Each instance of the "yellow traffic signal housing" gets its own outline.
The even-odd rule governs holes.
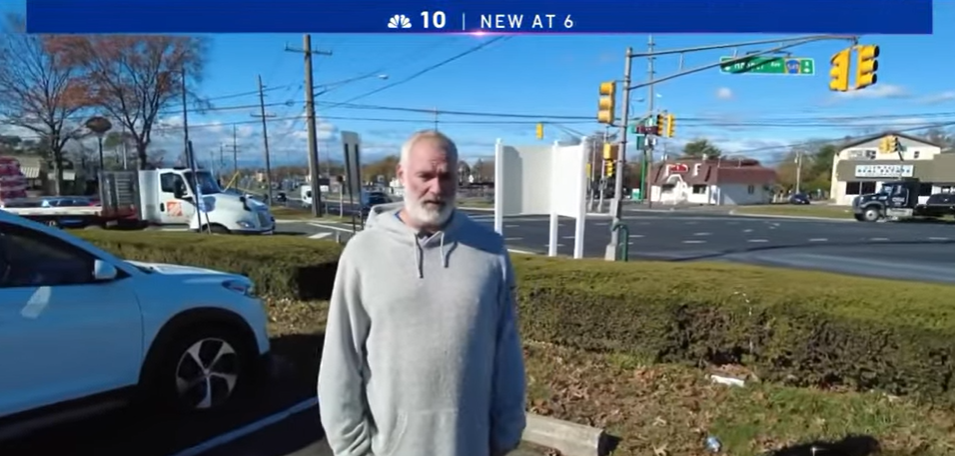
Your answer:
[[[665,129],[665,123],[666,119],[663,114],[658,114],[655,119],[654,127],[655,135],[659,136],[663,136]]]
[[[904,149],[900,140],[901,139],[894,135],[889,137],[889,145],[891,148],[890,150],[893,152],[900,152]]]
[[[599,123],[610,125],[613,125],[616,119],[615,112],[615,104],[616,82],[611,81],[601,83],[599,90],[600,97],[598,105],[599,109],[597,117]]]
[[[849,83],[850,59],[852,52],[852,48],[847,48],[833,55],[830,60],[832,67],[830,71],[830,81],[829,86],[830,90],[844,92],[849,90]]]
[[[613,154],[613,149],[611,144],[609,143],[604,143],[603,146],[603,159],[606,160],[612,160],[614,159]]]
[[[610,177],[610,176],[614,176],[615,166],[615,162],[611,160],[609,160],[605,162],[605,176]]]
[[[668,114],[666,117],[666,137],[671,138],[675,136],[675,116],[672,114]]]
[[[878,80],[877,76],[878,64],[877,58],[881,55],[879,46],[873,45],[856,46],[857,54],[857,62],[855,88],[860,89],[876,84]]]
[[[536,136],[539,140],[544,138],[544,127],[543,123],[538,123],[536,127]]]
[[[879,153],[887,153],[892,151],[892,147],[890,137],[887,136],[880,139],[879,148]]]

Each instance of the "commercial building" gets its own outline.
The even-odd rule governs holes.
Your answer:
[[[885,132],[858,140],[843,147],[833,159],[830,195],[836,204],[850,205],[855,197],[861,194],[878,192],[884,182],[902,178],[918,178],[921,182],[918,199],[923,202],[933,193],[951,192],[955,185],[955,153],[942,153],[942,146],[907,134],[895,132]],[[886,136],[895,136],[901,144],[901,153],[879,151],[879,144]]]
[[[735,205],[767,204],[772,201],[773,189],[776,179],[776,170],[762,166],[757,160],[743,159],[703,158],[670,160],[653,165],[650,175],[651,188],[649,197],[652,202],[666,204]]]

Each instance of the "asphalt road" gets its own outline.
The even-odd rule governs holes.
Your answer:
[[[955,252],[955,223],[863,223],[851,221],[794,219],[728,215],[724,213],[630,210],[623,217],[629,229],[629,258],[670,261],[692,261],[697,260],[726,261],[828,271],[855,275],[935,282],[955,283],[951,267]],[[504,235],[509,247],[516,251],[547,254],[549,221],[547,216],[517,216],[505,218]],[[603,258],[610,237],[610,220],[603,218],[587,219],[583,247],[585,257]],[[317,238],[348,237],[352,231],[350,224],[295,222],[278,224],[278,231],[299,233]],[[572,255],[575,241],[573,219],[561,219],[558,228],[558,255]],[[488,211],[469,212],[479,222],[493,226],[493,217]]]

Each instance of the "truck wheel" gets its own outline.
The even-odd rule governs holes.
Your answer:
[[[210,226],[209,230],[214,234],[230,234],[230,230],[223,226],[214,224]]]
[[[879,220],[882,216],[880,208],[875,207],[871,207],[864,210],[863,216],[864,220],[868,222],[875,222]]]
[[[854,214],[854,218],[858,221],[862,222],[866,220],[862,214]]]

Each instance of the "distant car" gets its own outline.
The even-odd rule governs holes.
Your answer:
[[[284,192],[278,192],[275,196],[275,202],[280,203],[286,203],[288,200],[287,194]]]
[[[247,395],[253,396],[270,374],[267,317],[262,301],[254,295],[253,283],[244,276],[188,266],[125,261],[63,231],[56,230],[0,210],[0,354],[0,366],[16,367],[16,375],[0,375],[0,439],[14,438],[46,426],[79,419],[142,399],[179,412],[204,412],[218,409]]]
[[[808,195],[804,193],[797,193],[792,195],[789,199],[789,204],[800,205],[807,205],[811,204],[810,199]]]

